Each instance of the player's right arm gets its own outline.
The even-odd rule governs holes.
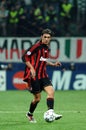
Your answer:
[[[26,64],[29,69],[30,67],[31,76],[33,79],[36,75],[36,73],[34,68],[30,62],[28,61],[24,63]]]
[[[31,58],[33,54],[33,52],[34,54],[37,47],[36,45],[34,46],[33,46],[25,51],[25,52],[22,57],[22,60],[26,65],[29,69],[30,71],[30,75],[33,79],[36,75],[36,73],[34,68],[32,64],[31,63]]]
[[[31,61],[31,58],[34,53],[36,53],[37,50],[41,48],[39,48],[40,44],[41,43],[37,44],[36,44],[32,46],[32,47],[27,50],[26,51],[23,55],[22,58],[22,60],[30,70],[31,76],[33,79],[36,75],[36,73],[34,68],[30,61]]]

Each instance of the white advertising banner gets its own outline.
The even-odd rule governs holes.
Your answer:
[[[56,61],[57,59],[62,62],[72,62],[70,61],[79,62],[86,62],[86,38],[71,38],[73,37],[69,38],[70,37],[66,38],[59,38],[55,37],[55,39],[54,37],[50,43],[50,58],[52,61]],[[34,44],[40,39],[38,38],[0,38],[0,62],[22,62],[21,59],[22,55],[26,49],[30,47]]]
[[[1,69],[0,74],[0,91],[5,91],[6,89],[6,71],[2,71]]]

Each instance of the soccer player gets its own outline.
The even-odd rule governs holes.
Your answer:
[[[43,89],[47,94],[46,102],[47,104],[48,110],[51,109],[54,109],[54,91],[53,86],[50,80],[46,71],[46,65],[57,66],[61,66],[61,63],[59,62],[54,62],[56,63],[51,62],[47,59],[49,59],[49,50],[50,52],[49,45],[50,41],[52,37],[53,33],[50,29],[44,29],[42,32],[41,36],[39,41],[30,48],[26,50],[26,51],[22,57],[23,63],[24,61],[26,65],[25,70],[24,77],[24,81],[28,83],[28,86],[32,88],[31,93],[33,93],[34,98],[33,99],[30,104],[29,110],[27,114],[25,115],[28,117],[29,121],[35,123],[36,121],[33,116],[33,114],[41,98],[41,93]],[[56,120],[61,118],[63,116],[58,114],[57,114],[53,111],[54,115]]]

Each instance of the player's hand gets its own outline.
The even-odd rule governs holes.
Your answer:
[[[31,75],[32,76],[30,77],[35,78],[36,74],[36,73],[34,69],[35,68],[32,68],[30,69]]]
[[[59,62],[55,62],[54,65],[55,66],[57,67],[63,65]]]
[[[26,64],[28,68],[30,68],[31,77],[34,78],[35,78],[36,74],[34,67],[33,67],[29,61],[27,61]]]

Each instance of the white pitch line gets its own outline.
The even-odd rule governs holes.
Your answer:
[[[64,111],[62,110],[55,113],[86,113],[86,111],[80,111],[70,110]],[[11,114],[20,113],[26,113],[26,111],[9,111],[11,110],[7,111],[3,110],[5,111],[0,111],[0,113],[13,113]],[[44,113],[44,111],[35,111],[35,113]]]

